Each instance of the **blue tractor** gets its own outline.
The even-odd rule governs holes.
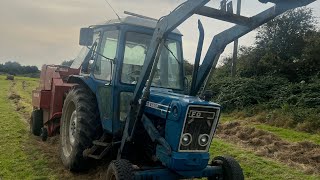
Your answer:
[[[68,76],[67,83],[76,84],[66,95],[62,109],[60,133],[60,152],[62,161],[65,167],[72,171],[78,171],[88,169],[93,159],[106,159],[110,162],[104,178],[109,180],[150,179],[177,179],[198,178],[238,180],[244,179],[243,171],[237,161],[228,156],[217,156],[210,162],[209,149],[219,122],[221,111],[221,105],[209,101],[211,95],[205,91],[205,84],[206,80],[216,65],[220,55],[228,44],[288,10],[314,2],[316,0],[284,0],[272,1],[276,5],[250,18],[233,14],[225,9],[215,9],[204,5],[211,0],[187,0],[168,15],[158,20],[131,13],[129,17],[109,21],[103,24],[82,28],[80,34],[80,43],[84,48],[76,59],[71,68],[81,68],[81,74]],[[215,36],[205,56],[201,65],[199,65],[204,37],[204,31],[200,21],[198,25],[200,35],[192,79],[190,85],[184,75],[184,66],[182,44],[182,34],[175,28],[195,14],[230,22],[237,25]]]

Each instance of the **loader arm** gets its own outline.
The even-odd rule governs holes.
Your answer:
[[[135,88],[130,110],[128,114],[120,148],[118,154],[118,158],[120,158],[125,144],[133,135],[137,121],[141,119],[144,108],[145,103],[149,95],[149,91],[153,77],[151,76],[155,73],[151,73],[152,68],[154,65],[155,59],[158,52],[163,47],[159,47],[164,41],[168,33],[169,33],[176,28],[187,19],[193,15],[196,11],[211,0],[188,0],[179,6],[168,15],[160,18],[157,24],[150,43],[143,66],[140,77]],[[146,88],[143,95],[142,94],[143,88],[145,87],[147,80],[149,80],[149,84]],[[138,102],[141,97],[140,105],[138,105]]]
[[[198,9],[202,7],[211,0],[189,0],[182,4],[169,14],[170,15],[165,16],[159,20],[156,27],[148,49],[146,57],[140,77],[135,89],[133,99],[133,103],[136,104],[142,95],[142,91],[148,79],[151,80],[153,79],[149,77],[153,63],[155,59],[156,53],[161,41],[166,38],[166,35],[176,28],[187,19],[193,15],[196,11]]]
[[[310,4],[317,0],[279,0],[275,2],[270,0],[265,0],[262,2],[273,2],[277,4],[273,7],[268,9],[250,18],[242,17],[244,16],[226,14],[225,12],[221,11],[220,13],[215,9],[204,6],[211,0],[188,0],[173,10],[170,14],[159,19],[154,32],[148,49],[139,80],[135,88],[130,110],[128,114],[121,142],[121,146],[118,153],[118,158],[121,158],[122,151],[127,141],[129,141],[134,134],[137,121],[141,120],[146,102],[149,99],[150,89],[154,73],[151,72],[156,69],[157,63],[157,55],[162,48],[161,46],[166,38],[167,34],[173,30],[194,14],[202,15],[208,17],[225,21],[239,24],[215,36],[213,39],[202,64],[199,68],[197,72],[195,84],[191,93],[192,95],[196,95],[199,91],[202,85],[208,76],[212,68],[215,68],[220,55],[228,44],[248,33],[286,11],[292,9]],[[207,12],[211,10],[213,12]]]
[[[240,24],[222,32],[214,37],[202,64],[198,72],[195,91],[199,91],[201,86],[211,69],[211,67],[217,63],[213,60],[218,59],[216,56],[220,54],[228,44],[241,37],[278,16],[288,10],[307,5],[317,0],[279,0],[275,1],[269,0],[264,0],[263,3],[270,2],[276,3],[276,5],[250,18],[247,18],[242,16],[226,14],[225,12],[211,8],[204,6],[211,0],[188,0],[179,6],[168,15],[159,20],[155,29],[146,57],[140,77],[135,89],[133,99],[133,104],[136,104],[141,97],[143,89],[148,79],[153,80],[149,77],[157,50],[162,39],[165,39],[167,34],[177,27],[194,14],[202,15],[208,17],[225,21]],[[244,19],[246,20],[239,21],[239,19]]]

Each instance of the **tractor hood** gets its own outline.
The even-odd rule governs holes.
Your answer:
[[[171,90],[158,88],[152,88],[149,99],[146,104],[145,111],[146,114],[151,116],[155,120],[154,123],[161,121],[165,123],[165,130],[163,136],[172,149],[173,153],[171,156],[168,156],[162,146],[158,146],[157,151],[157,157],[172,170],[178,171],[185,170],[183,171],[201,170],[206,167],[209,159],[209,155],[208,151],[217,126],[219,121],[220,113],[220,105],[212,102],[205,101],[197,97],[179,94],[175,93]],[[199,140],[204,137],[206,139],[204,144]],[[183,137],[187,137],[189,137],[189,141],[185,142]]]
[[[205,101],[201,99],[198,97],[191,96],[175,93],[172,90],[160,88],[151,88],[151,92],[150,95],[149,100],[146,105],[145,112],[150,113],[159,117],[166,119],[170,112],[171,112],[171,108],[174,106],[183,107],[187,107],[190,105],[208,106],[220,108],[221,106],[218,104],[211,102]]]

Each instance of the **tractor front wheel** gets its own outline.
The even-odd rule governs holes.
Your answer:
[[[133,169],[132,165],[129,161],[124,159],[119,159],[121,160],[115,160],[110,163],[108,167],[108,169],[106,175],[106,180],[129,180],[133,179]]]
[[[36,136],[40,136],[41,132],[41,128],[43,127],[43,114],[42,110],[36,109],[38,110],[33,110],[30,121],[30,130],[32,134]]]
[[[222,166],[223,172],[222,179],[225,180],[244,180],[244,177],[242,169],[239,163],[233,158],[229,156],[216,156],[212,161],[211,165],[216,166]],[[218,177],[209,177],[208,180],[221,179]]]
[[[101,121],[100,123],[98,109],[96,99],[94,94],[85,88],[81,87],[76,87],[69,92],[64,102],[62,113],[60,131],[60,156],[63,163],[66,168],[72,171],[81,171],[89,169],[89,164],[88,159],[83,157],[83,151],[88,148],[92,147],[92,142],[100,137],[102,134]]]

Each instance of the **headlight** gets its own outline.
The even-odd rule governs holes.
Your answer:
[[[199,136],[198,141],[199,145],[202,146],[207,146],[209,142],[210,137],[208,136],[210,135],[204,134],[203,134]]]
[[[191,144],[192,140],[192,138],[191,134],[187,133],[185,135],[184,133],[181,139],[181,143],[183,146],[187,146]]]

